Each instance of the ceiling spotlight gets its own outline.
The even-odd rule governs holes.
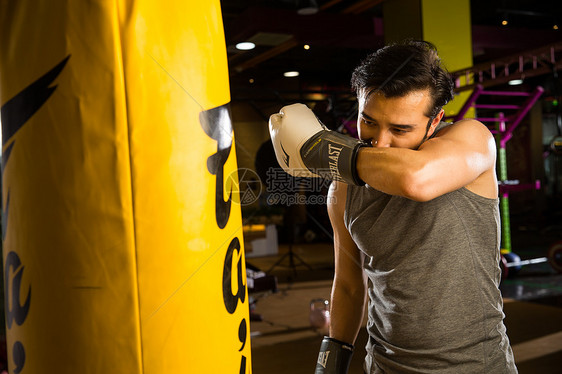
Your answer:
[[[515,85],[519,85],[523,84],[523,80],[521,79],[516,79],[508,81],[508,85],[512,85],[513,86]]]
[[[255,48],[255,44],[251,42],[243,42],[236,44],[236,48],[239,50],[250,50]]]
[[[509,23],[508,22],[505,18],[504,21],[503,19],[501,23],[504,27],[505,26]]]
[[[285,78],[286,77],[295,77],[299,76],[300,73],[297,71],[288,71],[283,74]]]
[[[298,8],[297,13],[300,15],[311,15],[316,14],[319,10],[318,6],[315,0],[305,0],[301,1],[298,1]]]
[[[560,29],[559,28],[558,25],[554,24],[556,25],[553,25],[553,29],[556,30]]]
[[[302,47],[306,50],[309,50],[310,49],[310,45],[306,44]]]
[[[250,78],[249,81],[250,84],[252,84],[256,81],[252,78]]]

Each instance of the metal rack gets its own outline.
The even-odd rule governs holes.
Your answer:
[[[471,108],[479,109],[494,112],[494,115],[473,118],[485,124],[496,137],[498,149],[498,169],[502,231],[502,244],[501,248],[504,277],[508,275],[510,268],[518,268],[525,265],[549,261],[547,257],[521,261],[519,257],[512,253],[509,205],[509,196],[510,192],[532,189],[541,189],[541,184],[539,180],[523,184],[518,181],[508,179],[507,170],[507,156],[506,147],[507,143],[513,136],[514,131],[545,90],[540,85],[531,92],[501,91],[486,91],[482,85],[478,84],[457,115],[445,117],[454,121],[462,120]],[[475,103],[482,96],[508,97],[512,98],[516,97],[524,100],[521,104],[504,103],[500,104],[496,103],[489,104]]]
[[[473,89],[478,86],[485,87],[506,83],[511,80],[516,79],[521,79],[551,73],[553,70],[562,68],[562,42],[558,42],[547,46],[523,52],[485,63],[480,64],[464,69],[452,72],[455,83],[455,91],[459,92]]]

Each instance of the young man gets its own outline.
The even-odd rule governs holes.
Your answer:
[[[517,373],[503,320],[502,301],[498,287],[500,282],[499,253],[500,228],[495,168],[496,150],[493,137],[485,126],[474,120],[463,120],[451,125],[441,122],[444,112],[442,108],[452,97],[452,83],[433,46],[424,42],[409,42],[383,48],[371,55],[357,67],[353,74],[352,85],[357,93],[359,105],[358,126],[360,141],[329,131],[321,125],[307,108],[299,104],[286,107],[270,118],[270,130],[279,163],[290,173],[327,176],[335,180],[329,192],[328,212],[334,229],[335,275],[332,293],[330,337],[324,338],[315,373],[346,373],[368,298],[368,339],[365,373]]]

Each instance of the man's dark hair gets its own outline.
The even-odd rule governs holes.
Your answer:
[[[353,72],[351,82],[352,87],[358,94],[361,89],[370,89],[383,95],[388,98],[404,96],[410,92],[429,88],[433,101],[430,110],[426,115],[431,118],[435,117],[444,105],[448,103],[453,97],[453,81],[446,69],[442,66],[441,61],[433,44],[423,41],[406,41],[402,43],[390,45],[376,51],[365,58]]]

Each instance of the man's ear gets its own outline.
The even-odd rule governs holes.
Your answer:
[[[437,126],[441,121],[443,117],[445,112],[444,109],[441,109],[441,110],[433,119],[428,132],[427,137],[428,137],[432,136]]]

